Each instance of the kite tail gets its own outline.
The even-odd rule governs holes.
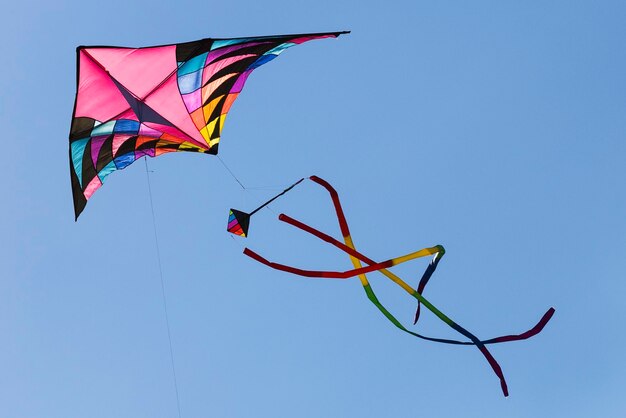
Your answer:
[[[392,315],[380,302],[374,292],[369,283],[368,283],[363,286],[368,299],[382,312],[384,316],[398,328],[403,331],[424,340],[457,345],[475,345],[471,342],[460,341],[429,337],[413,332],[404,327],[399,320]],[[331,278],[330,276],[320,276],[318,272],[303,270],[277,263],[271,262],[261,256],[250,249],[246,248],[244,254],[265,265],[271,268],[306,277],[318,277]],[[332,276],[332,278],[340,278],[341,277],[336,277]]]
[[[280,220],[313,235],[321,240],[331,244],[366,263],[371,263],[376,266],[384,263],[376,263],[357,251],[352,249],[344,244],[326,234],[287,215],[282,214],[278,216]],[[324,272],[320,271],[304,270],[269,261],[250,249],[246,248],[244,254],[271,268],[311,278],[338,278],[343,279],[347,278],[338,276],[345,276],[345,272]],[[373,289],[369,285],[365,288],[367,296],[395,326],[408,333],[424,340],[457,345],[476,345],[472,342],[428,337],[408,330],[381,304],[375,295]],[[533,328],[521,334],[497,337],[482,341],[483,344],[491,344],[522,340],[527,339],[539,333],[544,327],[554,312],[552,307]],[[358,270],[350,270],[352,276],[357,275]],[[400,260],[407,256],[399,257],[392,260]],[[438,247],[434,247],[426,250],[433,250]]]
[[[392,280],[397,283],[424,305],[432,312],[452,328],[472,341],[479,349],[488,362],[500,381],[502,391],[505,397],[508,396],[508,388],[501,368],[495,359],[491,354],[486,347],[478,338],[449,318],[440,311],[420,294],[403,281],[397,276],[384,269],[380,271]],[[355,249],[337,192],[328,182],[316,176],[311,176],[310,179],[319,184],[327,190],[331,196],[335,209],[344,240],[345,244],[353,249]],[[351,255],[351,260],[355,268],[357,269],[362,267],[360,261]],[[368,284],[367,279],[364,274],[359,276],[364,287]]]
[[[533,328],[520,334],[501,336],[482,341],[441,312],[426,299],[422,296],[422,292],[435,270],[439,262],[445,253],[445,249],[440,245],[424,249],[399,257],[377,263],[362,254],[355,249],[337,192],[330,184],[316,176],[311,176],[311,180],[326,188],[332,199],[341,231],[344,239],[343,243],[303,223],[283,214],[279,215],[280,220],[311,234],[322,240],[335,246],[348,254],[352,262],[354,269],[342,272],[305,270],[269,261],[253,251],[246,248],[244,253],[259,262],[276,269],[307,277],[336,278],[344,279],[349,277],[358,276],[368,298],[383,314],[386,318],[402,331],[424,340],[457,345],[473,345],[477,346],[499,379],[504,396],[508,396],[508,389],[501,367],[485,346],[486,345],[527,339],[541,332],[554,313],[554,308],[550,308]],[[471,341],[462,341],[429,337],[410,331],[399,322],[380,302],[374,292],[365,274],[372,271],[379,271],[400,286],[419,301],[415,319],[418,320],[421,303],[449,326],[469,339]],[[435,256],[427,268],[420,281],[417,290],[415,290],[387,268],[416,258],[435,254]],[[367,263],[364,268],[361,262]]]
[[[269,261],[248,248],[244,248],[244,254],[263,264],[275,269],[306,277],[317,278],[330,278],[345,279],[394,266],[411,260],[433,254],[437,252],[438,247],[427,248],[399,257],[391,259],[378,263],[372,262],[367,266],[341,272],[333,271],[323,271],[305,270]],[[359,252],[354,252],[356,258],[360,258]],[[278,217],[288,217],[282,214]],[[296,221],[290,218],[292,221]]]
[[[432,259],[419,282],[417,290],[418,294],[423,294],[423,290],[430,279],[432,275],[436,269],[439,262],[445,253],[445,248],[444,250],[442,246],[442,251],[438,252],[433,259]],[[419,300],[417,302],[417,307],[415,315],[413,324],[415,325],[418,321],[420,316],[420,310],[421,304]]]
[[[487,340],[483,341],[484,344],[489,344],[507,342],[523,340],[527,339],[541,332],[545,326],[549,321],[555,313],[555,309],[551,306],[544,314],[538,323],[534,327],[527,331],[521,334],[516,335],[512,335],[502,336]]]

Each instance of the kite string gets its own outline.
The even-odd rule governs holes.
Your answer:
[[[172,342],[166,297],[165,288],[163,277],[159,243],[158,244],[158,239],[155,214],[148,166],[147,157],[144,156],[150,204],[151,208],[152,219],[155,242],[157,263],[158,267],[162,293],[162,299],[165,316],[171,363],[177,405],[178,417],[181,418],[181,414],[179,394],[174,359]]]
[[[243,190],[247,192],[247,190],[245,186],[242,183],[235,175],[231,169],[230,169],[219,155],[216,155],[216,156],[221,163],[230,174],[236,182],[240,185]]]
[[[229,167],[219,155],[216,155],[216,156],[223,166],[232,177],[239,185],[243,190],[243,191],[249,195],[251,195],[251,194],[250,190],[259,189],[261,188],[248,188],[243,185],[243,184]],[[266,205],[264,207],[272,212],[272,213],[277,214],[277,213],[273,211],[270,207]],[[244,198],[245,200],[245,196],[244,194]]]

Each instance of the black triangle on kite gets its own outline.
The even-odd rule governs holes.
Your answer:
[[[140,122],[152,122],[167,126],[173,126],[172,123],[162,116],[148,105],[139,99],[131,92],[119,82],[115,78],[111,77],[111,79],[115,84],[126,100]]]
[[[247,237],[250,220],[250,214],[231,208],[230,210],[227,229],[228,232],[244,237]]]

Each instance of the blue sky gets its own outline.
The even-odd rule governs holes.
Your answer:
[[[626,62],[626,5],[622,2],[450,2],[295,1],[236,2],[14,2],[3,7],[0,117],[4,132],[0,185],[5,194],[0,212],[0,403],[3,417],[175,417],[177,413],[144,162],[110,176],[75,224],[68,171],[67,140],[75,90],[75,46],[82,44],[143,46],[213,37],[352,30],[349,36],[303,44],[256,71],[230,112],[220,144],[220,156],[250,190],[244,193],[215,157],[182,153],[149,160],[182,417],[413,417],[419,415],[447,417],[620,416],[625,413],[626,361],[623,357],[626,230],[625,160]],[[552,305],[557,313],[542,334],[530,340],[492,347],[508,380],[511,397],[502,398],[497,379],[476,349],[424,343],[398,331],[367,301],[358,281],[310,280],[271,270],[240,254],[245,244],[274,260],[311,269],[346,270],[350,261],[332,248],[276,221],[277,212],[287,213],[340,237],[327,196],[308,182],[254,218],[248,241],[232,239],[224,230],[229,207],[248,210],[298,178],[315,173],[339,189],[358,249],[379,261],[439,243],[448,250],[425,293],[431,302],[482,338],[526,330]],[[406,324],[411,323],[414,301],[380,275],[369,276],[382,301]],[[425,312],[417,329],[428,335],[455,337],[442,323]],[[424,259],[398,267],[398,274],[415,285],[427,263]]]

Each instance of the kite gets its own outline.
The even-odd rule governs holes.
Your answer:
[[[138,48],[102,46],[78,46],[77,51],[77,90],[69,139],[70,172],[76,220],[96,190],[101,187],[106,177],[113,172],[124,168],[143,156],[155,157],[169,152],[186,151],[217,155],[221,134],[227,114],[252,71],[275,58],[287,48],[315,39],[335,38],[349,31],[222,39],[205,39],[184,43]]]
[[[252,211],[248,213],[235,209],[230,209],[227,228],[227,231],[233,234],[244,237],[244,238],[248,236],[248,232],[251,216],[294,188],[304,180],[304,177],[293,184]]]
[[[434,271],[445,253],[444,247],[440,245],[419,250],[403,256],[380,262],[376,262],[356,250],[337,192],[327,181],[315,176],[310,176],[310,180],[326,189],[331,197],[343,238],[342,242],[302,222],[283,214],[279,214],[279,220],[310,234],[334,246],[349,255],[354,268],[347,271],[321,271],[305,270],[270,261],[248,248],[244,248],[244,254],[261,263],[275,269],[306,277],[317,278],[332,278],[345,279],[358,276],[369,300],[380,310],[383,315],[399,329],[421,339],[448,344],[476,346],[485,358],[500,381],[501,388],[504,396],[508,396],[508,387],[501,367],[486,346],[492,344],[524,340],[540,333],[553,316],[555,309],[550,307],[534,327],[520,334],[503,336],[481,340],[442,312],[423,296],[423,292]],[[446,324],[469,340],[465,341],[428,337],[409,330],[386,309],[377,298],[367,278],[366,273],[377,271],[389,278],[417,300],[418,305],[414,320],[416,324],[420,314],[420,306],[423,305]],[[419,282],[417,289],[413,288],[403,280],[387,269],[396,265],[415,259],[432,255],[434,256]]]

